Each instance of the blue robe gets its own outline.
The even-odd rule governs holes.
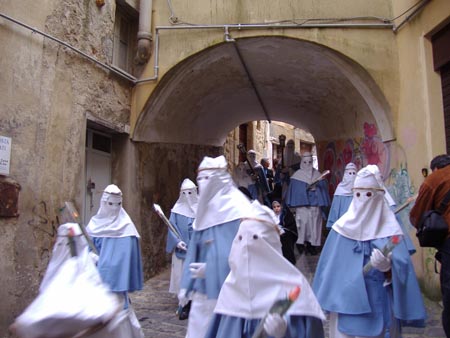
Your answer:
[[[334,195],[331,206],[329,211],[328,218],[326,226],[327,228],[331,228],[334,223],[347,211],[351,202],[353,198],[353,194],[351,195]]]
[[[392,268],[392,282],[390,286],[384,287],[385,274],[373,268],[368,274],[363,275],[363,267],[368,261],[373,248],[381,249],[387,243],[388,237],[369,241],[357,241],[342,236],[332,229],[328,236],[319,260],[312,286],[320,304],[325,311],[338,313],[338,326],[340,331],[348,335],[367,336],[375,336],[380,334],[382,330],[390,325],[389,319],[391,314],[404,325],[423,327],[426,314],[421,293],[405,242],[401,241],[394,249],[391,256]]]
[[[199,231],[194,231],[191,238],[185,261],[181,283],[181,289],[186,289],[188,292],[193,291],[208,295],[208,299],[217,299],[222,285],[230,270],[228,263],[228,259],[232,243],[240,225],[240,219],[221,224]],[[202,262],[206,263],[206,269],[205,278],[201,278],[191,279],[189,265],[194,262]]]
[[[251,338],[261,319],[248,319],[218,314],[213,315],[208,331],[204,338]],[[324,336],[323,325],[321,320],[317,318],[308,316],[288,316],[287,321],[288,327],[284,338],[323,338]]]
[[[100,275],[103,281],[108,284],[112,292],[120,293],[125,296],[125,308],[128,308],[128,301],[127,292],[131,292],[143,289],[143,274],[142,263],[139,239],[133,235],[126,237],[115,238],[105,237],[92,237],[93,242],[99,254],[99,259],[97,263],[97,267]]]
[[[308,184],[302,181],[297,180],[291,178],[288,188],[286,196],[286,204],[290,207],[314,206],[321,207],[328,207],[330,204],[330,198],[328,192],[327,184],[326,180],[322,180],[318,182],[314,190],[307,190]]]
[[[192,231],[193,231],[192,226],[194,219],[177,213],[172,212],[169,219],[170,223],[176,228],[181,236],[183,241],[189,246],[189,243]],[[177,248],[176,245],[178,244],[179,240],[171,230],[169,229],[167,237],[166,246],[166,253],[172,253],[175,249],[175,255],[180,259],[185,259],[186,255],[186,251]]]

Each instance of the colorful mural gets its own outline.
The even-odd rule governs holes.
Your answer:
[[[344,140],[340,140],[317,144],[317,149],[319,160],[319,168],[322,170],[330,170],[331,174],[328,179],[329,183],[329,189],[330,195],[333,195],[337,185],[342,179],[345,166],[350,162],[355,163],[358,169],[370,164],[374,164],[378,166],[385,180],[390,176],[391,154],[390,149],[390,145],[383,142],[378,134],[376,124],[364,122],[362,133],[364,136],[360,138],[355,138]]]

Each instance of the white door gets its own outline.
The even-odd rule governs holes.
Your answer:
[[[100,199],[105,188],[105,187],[111,183],[111,136],[94,130],[88,129],[87,131],[86,154],[86,165],[85,188],[84,219],[84,223],[86,226],[91,217],[97,213],[100,203]]]

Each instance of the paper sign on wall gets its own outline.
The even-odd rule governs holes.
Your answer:
[[[10,167],[11,147],[11,138],[2,136],[0,136],[0,175],[9,175],[10,171]]]

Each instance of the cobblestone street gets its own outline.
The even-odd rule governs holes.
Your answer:
[[[180,321],[175,314],[177,306],[177,300],[175,295],[168,293],[169,284],[170,270],[166,269],[161,273],[147,281],[143,290],[135,293],[131,295],[134,308],[142,326],[145,334],[145,338],[168,338],[185,337],[187,320]],[[441,307],[438,303],[425,299],[428,316],[426,327],[421,329],[407,327],[403,329],[403,338],[445,338],[440,319]],[[313,276],[318,259],[318,256],[306,256],[302,255],[297,261],[297,265],[310,282]],[[326,329],[326,337],[328,337],[328,333]]]

